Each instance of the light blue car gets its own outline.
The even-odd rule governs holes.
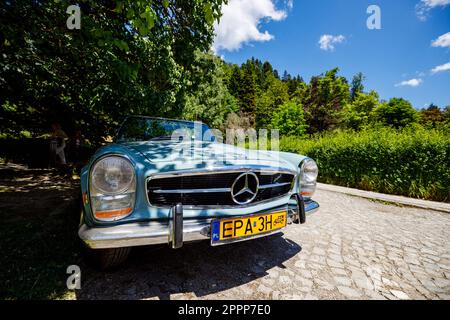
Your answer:
[[[311,199],[316,187],[318,168],[313,160],[304,156],[283,152],[250,150],[219,142],[220,138],[203,123],[138,116],[132,116],[125,120],[112,143],[98,149],[81,173],[82,213],[78,235],[86,246],[90,258],[102,269],[116,266],[126,259],[131,247],[167,243],[173,248],[180,248],[184,242],[207,240],[214,246],[258,238],[280,232],[289,224],[304,223],[306,215],[317,210],[320,205]]]

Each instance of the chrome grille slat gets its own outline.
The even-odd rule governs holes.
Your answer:
[[[265,189],[276,188],[288,185],[291,185],[292,182],[286,182],[284,183],[276,183],[265,185],[261,185],[260,184],[259,189]]]
[[[232,188],[211,188],[209,189],[177,189],[169,190],[157,189],[150,192],[152,192],[160,194],[169,193],[175,194],[190,193],[221,193],[230,192]]]

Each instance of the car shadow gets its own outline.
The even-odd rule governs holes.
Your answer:
[[[152,246],[135,248],[129,260],[115,271],[109,272],[99,272],[86,265],[82,267],[82,281],[81,290],[77,290],[76,299],[153,299],[158,298],[164,300],[171,299],[171,295],[181,293],[192,293],[199,298],[240,286],[267,275],[269,270],[276,266],[284,268],[283,263],[301,251],[301,246],[285,238],[280,234],[225,246],[211,247],[207,241],[185,244],[181,249],[173,250],[166,246]]]

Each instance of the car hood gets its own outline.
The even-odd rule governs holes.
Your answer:
[[[215,167],[241,165],[248,165],[277,167],[293,171],[296,171],[296,166],[280,157],[278,152],[262,151],[250,150],[230,145],[214,142],[195,141],[191,142],[159,141],[149,141],[147,142],[133,142],[123,143],[126,147],[131,148],[140,153],[149,161],[162,171],[167,171],[162,168],[172,167],[177,170],[192,169],[200,169],[208,167]]]

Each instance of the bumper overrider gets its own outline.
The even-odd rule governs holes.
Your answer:
[[[171,208],[171,218],[164,221],[158,221],[138,222],[106,227],[95,227],[91,228],[84,224],[81,225],[78,232],[80,238],[87,246],[93,249],[101,249],[127,247],[158,244],[170,244],[172,248],[179,248],[186,242],[205,240],[210,240],[212,245],[216,245],[253,239],[281,232],[284,229],[278,229],[273,231],[242,238],[231,239],[227,242],[215,243],[211,242],[211,225],[214,218],[190,219],[183,219],[183,206],[179,204]],[[287,224],[293,224],[304,223],[306,216],[318,210],[319,204],[312,200],[304,200],[299,196],[297,200],[298,206],[298,211],[287,210]],[[273,212],[279,210],[286,210],[287,206],[281,208],[277,207],[272,208],[263,212],[258,212],[253,214],[261,214]]]

